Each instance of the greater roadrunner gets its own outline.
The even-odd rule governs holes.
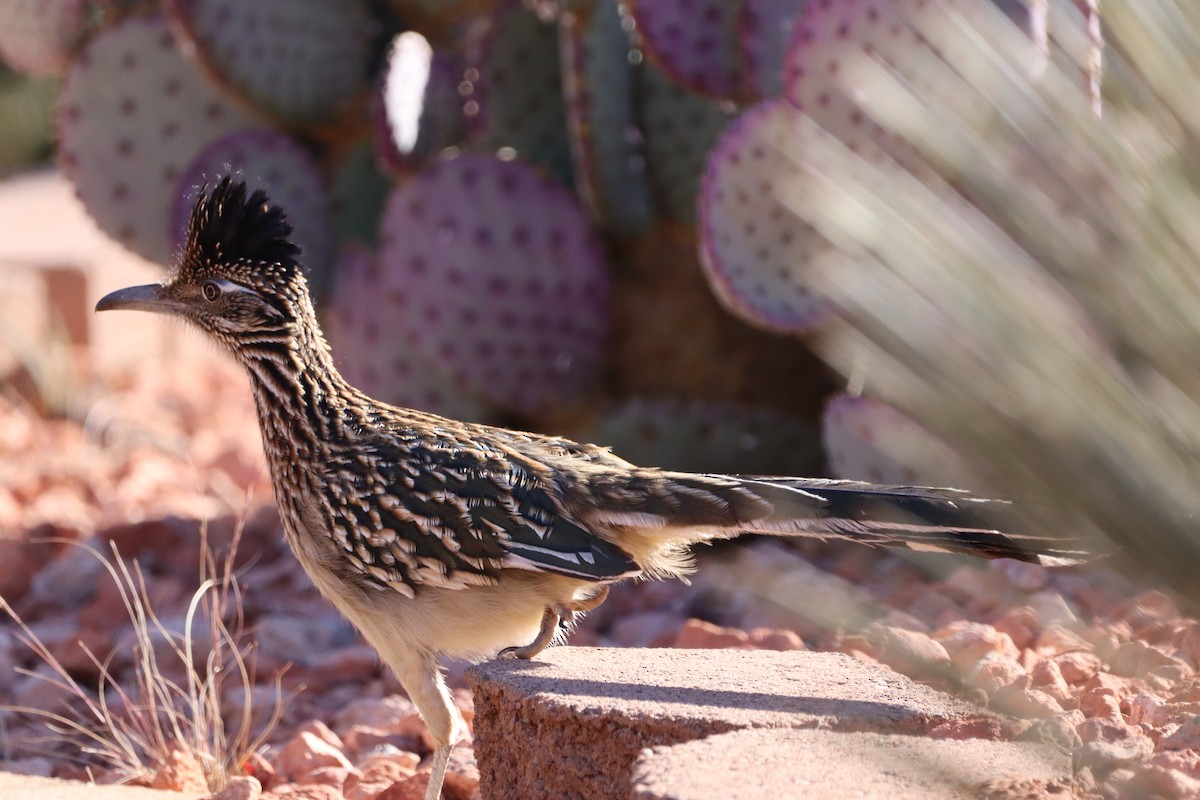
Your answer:
[[[1031,560],[1076,556],[1052,540],[1005,535],[994,530],[988,514],[1002,505],[948,489],[896,487],[817,479],[691,474],[635,466],[601,446],[453,420],[376,401],[346,382],[337,371],[312,306],[289,223],[261,190],[248,194],[244,183],[226,177],[196,200],[177,270],[166,282],[114,291],[98,302],[97,310],[136,309],[181,316],[227,347],[248,372],[286,539],[317,587],[354,624],[393,670],[429,725],[436,746],[427,800],[439,797],[446,761],[464,726],[442,679],[437,659],[443,655],[469,659],[534,657],[552,642],[561,626],[604,601],[610,584],[623,579],[680,577],[691,570],[690,545],[749,533],[843,538],[865,543]]]

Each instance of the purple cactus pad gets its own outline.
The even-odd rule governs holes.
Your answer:
[[[384,291],[398,304],[401,329],[417,353],[493,404],[509,410],[531,413],[576,399],[594,384],[602,360],[606,328],[609,279],[600,244],[572,193],[524,162],[480,154],[465,154],[436,162],[393,192],[381,222],[379,264],[384,276]]]
[[[378,268],[375,255],[368,247],[351,245],[342,249],[338,257],[334,287],[324,318],[324,328],[330,342],[335,364],[348,381],[369,395],[389,403],[439,414],[461,420],[487,421],[488,415],[485,405],[470,395],[450,377],[413,350],[402,333],[401,324],[404,312],[394,295],[385,291],[383,275]]]

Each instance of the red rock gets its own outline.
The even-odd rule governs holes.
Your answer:
[[[311,691],[320,692],[330,687],[346,682],[361,685],[377,677],[382,669],[378,654],[369,645],[355,644],[337,648],[318,654],[305,669],[305,681]]]
[[[1193,778],[1179,771],[1148,764],[1138,764],[1132,767],[1132,774],[1115,786],[1117,800],[1144,800],[1151,797],[1157,800],[1192,800],[1200,796],[1200,781]]]
[[[165,762],[156,772],[150,782],[151,788],[182,792],[190,792],[208,794],[209,786],[200,762],[193,754],[182,749],[175,749],[170,752]]]
[[[423,800],[425,792],[431,775],[428,771],[422,771],[391,785],[378,795],[374,800]]]
[[[621,618],[614,625],[611,632],[612,639],[619,645],[630,647],[648,647],[663,646],[673,641],[681,626],[680,616],[676,613],[661,611],[645,611]]]
[[[358,773],[357,769],[338,766],[325,766],[316,768],[304,774],[303,778],[305,783],[325,785],[334,787],[341,791],[350,776]]]
[[[344,735],[345,747],[343,752],[361,769],[363,765],[359,762],[363,757],[382,748],[389,748],[399,751],[411,751],[424,749],[424,742],[422,738],[403,735],[365,726],[354,726]]]
[[[1115,691],[1101,686],[1084,691],[1080,696],[1078,702],[1079,709],[1089,718],[1118,720],[1123,721],[1119,700]]]
[[[343,795],[339,790],[332,787],[323,785],[292,783],[285,783],[267,792],[261,796],[261,800],[343,800]]]
[[[1188,622],[1179,635],[1177,642],[1177,648],[1182,658],[1194,669],[1200,668],[1200,622]]]
[[[1036,637],[1036,632],[1041,629],[1041,621],[1035,609],[1028,606],[1020,606],[1007,610],[998,617],[991,621],[992,626],[998,631],[1009,636],[1016,647],[1024,649],[1033,645]]]
[[[1163,740],[1161,746],[1163,750],[1200,750],[1200,716],[1193,716],[1182,723],[1178,729]]]
[[[1011,739],[1015,734],[1012,722],[992,715],[981,715],[977,717],[968,717],[951,719],[931,728],[927,735],[931,738],[942,739],[971,739],[1004,740]]]
[[[383,757],[375,757],[360,765],[361,773],[350,775],[343,788],[347,800],[371,800],[391,785],[406,779],[414,774],[419,760],[415,754],[407,753],[412,759],[406,763],[398,759]]]
[[[103,663],[113,647],[111,623],[108,630],[87,627],[81,629],[73,636],[60,640],[50,647],[51,655],[55,657],[63,667],[75,677],[88,683],[99,677],[101,671],[97,661]]]
[[[475,793],[479,786],[480,776],[473,749],[462,747],[457,747],[452,750],[446,773],[443,793],[451,800],[469,800]]]
[[[1194,750],[1171,750],[1153,753],[1143,763],[1156,765],[1165,768],[1179,771],[1191,777],[1200,779],[1200,751]]]
[[[950,657],[943,645],[925,633],[880,625],[873,625],[866,631],[866,636],[881,661],[904,673],[916,676],[933,675],[949,675],[951,668]]]
[[[262,787],[258,780],[250,775],[231,778],[224,789],[211,796],[208,800],[256,800],[262,793]]]
[[[1135,725],[1145,722],[1154,726],[1159,726],[1167,722],[1167,705],[1161,698],[1150,692],[1142,691],[1137,693],[1131,701],[1130,706],[1129,723]]]
[[[1063,713],[1062,707],[1055,698],[1044,692],[1036,689],[1021,689],[1010,686],[997,690],[991,698],[993,707],[1013,716],[1025,719],[1045,719]]]
[[[1036,663],[1030,673],[1030,683],[1031,687],[1041,690],[1052,697],[1060,703],[1066,700],[1072,696],[1070,687],[1065,680],[1058,663],[1053,660],[1044,660]]]
[[[1088,650],[1088,645],[1084,638],[1072,630],[1059,623],[1050,623],[1039,632],[1033,646],[1040,652],[1049,655],[1055,655]]]
[[[391,695],[386,697],[366,699],[350,703],[335,716],[333,729],[344,735],[351,727],[362,726],[396,733],[399,723],[416,712],[416,707],[408,698],[398,695]]]
[[[754,649],[772,650],[779,651],[802,650],[808,649],[803,640],[795,631],[778,628],[754,628],[748,632],[748,645]]]
[[[1181,676],[1188,671],[1186,665],[1180,660],[1142,641],[1134,640],[1122,644],[1116,648],[1108,658],[1110,670],[1116,675],[1128,677],[1144,677],[1163,668],[1174,668]]]
[[[1015,660],[1007,655],[999,652],[992,652],[981,658],[966,677],[965,682],[968,686],[981,689],[989,694],[993,693],[1002,687],[1010,686],[1024,676],[1025,672]]]
[[[322,721],[317,719],[309,719],[296,728],[296,733],[307,732],[312,734],[339,751],[344,750],[344,744],[341,738]]]
[[[279,750],[276,763],[281,774],[290,779],[295,780],[320,767],[339,767],[350,769],[352,765],[343,753],[336,747],[310,731],[301,731]]]
[[[396,733],[421,743],[422,751],[427,752],[433,750],[435,744],[425,722],[419,713],[414,712],[395,723],[393,727]]]
[[[748,646],[749,636],[742,630],[722,627],[697,619],[687,619],[671,641],[671,647],[694,649],[717,649],[737,647],[742,648]]]
[[[1099,773],[1134,764],[1153,752],[1154,744],[1151,739],[1139,733],[1133,733],[1126,735],[1109,738],[1103,737],[1088,741],[1084,735],[1085,743],[1074,758],[1078,766],[1090,768]],[[1088,720],[1082,727],[1086,727],[1094,720]]]
[[[1019,657],[1020,653],[1009,636],[998,631],[990,625],[959,620],[934,631],[933,638],[945,648],[956,670],[961,674],[968,674],[980,660],[986,655],[995,653],[1009,658],[1014,664]]]
[[[1087,652],[1070,652],[1060,654],[1051,659],[1058,667],[1063,679],[1071,686],[1076,686],[1084,684],[1099,671],[1100,661],[1094,654]]]

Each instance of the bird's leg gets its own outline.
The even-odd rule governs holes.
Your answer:
[[[503,660],[517,659],[531,659],[542,651],[550,644],[557,632],[560,619],[559,607],[547,606],[544,611],[539,632],[533,641],[527,645],[510,647],[503,649],[496,658]]]
[[[466,724],[452,700],[435,657],[430,653],[415,652],[402,643],[385,640],[380,650],[394,671],[401,684],[417,708],[429,731],[434,747],[431,773],[424,800],[439,800],[446,770],[452,748],[466,734]]]
[[[439,800],[449,758],[453,747],[453,743],[439,744],[433,754],[430,778],[427,787],[424,800]]]
[[[595,594],[585,599],[571,602],[566,607],[569,612],[576,613],[585,613],[594,609],[600,605],[607,599],[609,592],[609,586],[605,584],[599,586]]]
[[[557,633],[560,622],[565,619],[573,622],[576,614],[586,613],[603,603],[609,592],[609,586],[603,585],[590,597],[565,604],[546,607],[537,636],[532,642],[526,645],[506,648],[499,653],[497,657],[502,660],[515,659],[531,659],[548,647]]]

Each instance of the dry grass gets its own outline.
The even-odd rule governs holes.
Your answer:
[[[145,576],[137,562],[124,561],[113,544],[110,556],[87,545],[74,542],[101,562],[119,592],[133,628],[132,640],[124,644],[132,658],[132,685],[123,686],[110,669],[119,647],[106,657],[84,650],[101,675],[95,688],[81,685],[2,597],[0,608],[16,622],[21,640],[53,674],[24,673],[50,681],[72,700],[63,711],[13,706],[5,710],[40,718],[55,736],[78,744],[82,764],[102,766],[121,782],[150,782],[174,752],[181,751],[202,766],[210,791],[220,791],[230,778],[242,773],[247,757],[261,749],[279,721],[286,704],[278,675],[274,678],[275,700],[267,709],[254,709],[250,702],[256,678],[253,644],[247,640],[241,609],[241,592],[233,565],[243,526],[239,524],[227,554],[219,559],[209,546],[206,527],[202,527],[200,582],[189,603],[182,633],[170,631],[151,606]],[[243,700],[240,708],[231,709],[223,701],[234,681]]]

